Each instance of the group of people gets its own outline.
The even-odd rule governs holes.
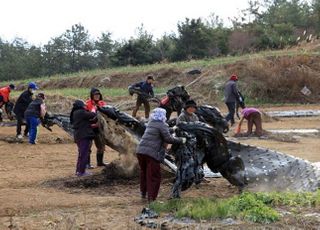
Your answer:
[[[160,163],[164,160],[167,144],[184,144],[187,140],[183,137],[176,137],[172,135],[166,122],[166,110],[162,108],[154,108],[149,119],[150,107],[148,97],[154,97],[153,85],[154,77],[149,75],[145,81],[139,82],[133,85],[140,88],[143,93],[138,95],[135,107],[132,114],[135,118],[140,106],[144,103],[145,117],[149,118],[145,131],[137,148],[136,152],[140,168],[140,190],[142,198],[147,198],[150,202],[156,200],[159,191],[161,179],[160,168]],[[99,138],[99,131],[97,115],[97,110],[107,104],[103,100],[100,90],[96,88],[92,88],[90,92],[90,99],[85,102],[81,100],[76,100],[73,105],[70,115],[70,122],[73,126],[74,130],[74,139],[78,148],[78,157],[76,171],[76,176],[84,176],[89,174],[85,170],[92,167],[90,163],[90,154],[93,141],[97,149],[97,166],[103,166],[107,165],[103,161],[105,146],[103,142]],[[38,87],[34,82],[30,82],[26,91],[21,94],[17,100],[14,110],[17,120],[17,138],[21,138],[24,136],[29,136],[29,144],[36,144],[37,127],[46,114],[45,97],[43,93],[38,93],[35,99],[33,96]],[[231,126],[235,123],[234,118],[236,105],[241,99],[237,86],[238,76],[232,75],[225,86],[225,102],[229,111],[225,119],[231,122]],[[240,124],[246,119],[248,120],[248,134],[252,133],[252,124],[256,125],[256,132],[259,136],[262,132],[260,111],[254,108],[243,108]],[[177,119],[177,125],[181,122],[193,122],[199,120],[195,112],[197,108],[195,100],[189,99],[185,104],[181,113]],[[10,91],[14,89],[14,85],[10,85],[0,89],[0,107],[9,100]],[[21,128],[24,120],[26,120],[26,127],[22,137]]]
[[[87,175],[85,171],[86,168],[92,169],[93,167],[90,162],[90,156],[92,144],[92,140],[94,142],[97,150],[96,159],[97,157],[97,166],[104,166],[106,165],[103,160],[105,148],[104,142],[99,139],[98,132],[99,131],[96,116],[97,108],[107,104],[103,101],[101,92],[97,88],[92,88],[90,92],[90,99],[85,102],[78,100],[75,101],[71,112],[70,120],[74,127],[74,138],[76,143],[77,143],[79,155],[76,170],[76,175],[80,176]],[[42,92],[35,94],[35,92],[39,89],[36,83],[29,82],[26,91],[23,91],[16,101],[13,111],[15,114],[17,122],[16,133],[16,138],[20,140],[25,137],[28,138],[28,143],[34,145],[36,144],[37,134],[37,127],[45,118],[47,112],[45,102],[45,96]],[[16,87],[12,84],[9,85],[0,89],[0,108],[10,101],[10,94]],[[22,126],[25,125],[25,128],[22,135]]]
[[[140,168],[140,188],[141,196],[144,200],[147,198],[149,202],[156,200],[159,191],[161,179],[160,164],[164,160],[167,144],[184,144],[187,140],[183,137],[176,137],[170,134],[168,126],[166,122],[166,110],[162,108],[157,108],[153,110],[145,131],[139,144],[136,152]],[[225,86],[225,102],[229,111],[226,117],[226,120],[231,122],[231,127],[235,122],[234,117],[237,104],[240,104],[242,108],[241,112],[242,116],[239,123],[239,127],[245,118],[248,120],[248,129],[247,133],[248,135],[252,133],[253,123],[256,127],[256,134],[261,137],[262,133],[262,129],[261,112],[255,108],[245,108],[241,95],[237,88],[238,77],[236,75],[232,75]],[[195,101],[190,99],[184,103],[184,107],[177,119],[176,123],[185,122],[194,122],[200,120],[195,113],[197,109],[197,105]],[[171,197],[174,197],[172,192]]]
[[[73,103],[73,107],[70,114],[70,123],[72,124],[74,131],[74,140],[77,145],[78,149],[78,157],[76,169],[76,176],[85,176],[91,174],[86,172],[86,169],[92,169],[91,161],[90,159],[92,143],[94,142],[97,150],[96,154],[97,166],[106,166],[103,160],[105,150],[105,146],[104,142],[100,139],[97,115],[98,108],[105,106],[106,104],[99,89],[93,87],[90,92],[90,99],[85,102],[81,100],[77,100]]]
[[[166,122],[166,110],[162,108],[157,108],[153,110],[145,131],[137,148],[136,152],[140,168],[140,190],[142,198],[147,198],[149,202],[156,200],[159,191],[161,179],[160,167],[160,163],[164,161],[167,144],[185,144],[187,140],[185,137],[175,137],[170,133],[168,124]],[[193,122],[198,121],[198,117],[194,113],[197,108],[197,105],[194,100],[188,100],[185,105],[183,110],[177,119],[177,125],[181,122]]]
[[[46,107],[44,101],[46,96],[42,93],[38,93],[34,98],[34,93],[38,88],[37,84],[33,82],[30,82],[27,87],[27,88],[18,98],[13,109],[14,114],[15,113],[17,121],[16,136],[18,139],[22,139],[24,137],[28,137],[30,144],[36,144],[37,131],[37,127],[39,124],[41,119],[43,119],[46,113]],[[15,87],[12,83],[8,86],[4,87],[0,89],[0,107],[10,102],[10,95],[11,91],[15,89]],[[25,123],[25,128],[22,136],[22,127]]]

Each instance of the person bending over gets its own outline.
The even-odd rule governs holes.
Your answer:
[[[247,130],[246,134],[247,136],[252,134],[253,125],[255,125],[256,128],[255,133],[259,137],[263,135],[262,122],[261,113],[258,109],[254,108],[244,108],[241,112],[241,114],[242,116],[238,125],[238,132],[240,132],[241,126],[245,118],[247,121]]]

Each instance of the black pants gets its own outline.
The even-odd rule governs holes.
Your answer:
[[[226,104],[228,108],[229,113],[228,113],[226,117],[225,117],[227,121],[231,121],[231,124],[234,124],[235,123],[234,119],[235,111],[235,104],[237,103],[233,102],[227,102]]]
[[[18,114],[19,115],[16,115],[17,124],[16,133],[18,135],[22,134],[21,133],[22,127],[22,125],[25,125],[24,135],[26,136],[27,135],[29,130],[28,126],[24,120],[23,116],[22,116]]]

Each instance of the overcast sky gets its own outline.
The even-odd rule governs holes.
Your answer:
[[[72,26],[73,24],[80,23],[88,30],[90,35],[95,38],[103,32],[110,31],[113,35],[113,39],[127,39],[135,35],[136,28],[143,23],[146,30],[157,37],[159,37],[165,33],[176,32],[177,22],[182,21],[186,18],[207,18],[212,12],[219,16],[228,24],[228,17],[232,17],[238,15],[240,10],[246,8],[248,0],[146,0],[1,0],[0,27],[0,38],[10,41],[16,37],[22,38],[35,45],[41,45],[45,44],[52,38],[60,35]]]

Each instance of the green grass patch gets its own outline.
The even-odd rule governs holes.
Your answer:
[[[252,193],[246,192],[236,196],[226,199],[203,198],[171,200],[164,202],[154,202],[150,204],[150,208],[160,213],[166,213],[171,212],[178,218],[187,217],[198,220],[207,219],[218,219],[231,217],[232,218],[242,219],[254,222],[266,224],[274,222],[280,219],[280,215],[275,208],[280,206],[297,207],[316,207],[320,206],[320,190],[315,193],[291,193],[293,192],[281,193],[277,192],[271,193]]]
[[[61,89],[47,89],[43,91],[41,90],[39,91],[43,92],[48,95],[59,95],[67,97],[73,97],[77,98],[84,99],[88,98],[90,93],[90,88],[63,88]],[[129,94],[127,89],[125,88],[101,88],[103,87],[99,88],[103,96],[112,97],[128,96]],[[167,88],[155,88],[155,94],[165,93],[167,90]],[[12,91],[11,96],[12,97],[18,97],[21,93],[23,91]]]

